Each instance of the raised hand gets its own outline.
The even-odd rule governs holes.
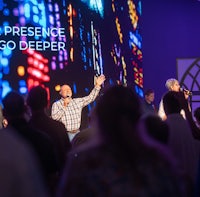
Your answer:
[[[106,79],[104,75],[101,75],[97,77],[96,80],[96,86],[101,86]]]

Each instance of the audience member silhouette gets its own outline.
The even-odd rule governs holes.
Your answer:
[[[186,118],[189,124],[194,138],[198,140],[200,140],[200,129],[198,125],[194,119],[191,111],[189,107],[188,109],[187,103],[184,99],[180,99],[184,102],[182,103],[186,103],[184,105],[184,109],[186,117]]]
[[[47,115],[45,110],[47,109],[48,105],[48,95],[46,89],[40,86],[37,86],[32,88],[29,92],[27,100],[27,104],[28,104],[31,110],[31,117],[29,121],[29,122],[33,127],[38,129],[42,132],[48,135],[51,139],[54,145],[54,147],[56,154],[56,155],[60,173],[61,172],[65,164],[67,152],[68,152],[71,146],[65,127],[61,122],[54,120]]]
[[[199,159],[198,166],[198,170],[195,183],[195,188],[194,197],[199,197],[200,195],[200,161]]]
[[[105,91],[104,95],[99,98],[94,112],[96,127],[98,130],[95,140],[86,146],[79,147],[71,152],[57,193],[57,197],[72,196],[135,196],[139,197],[156,196],[168,197],[171,196],[184,196],[181,189],[185,189],[184,182],[176,167],[173,159],[165,147],[158,143],[154,143],[145,133],[144,128],[140,122],[141,113],[139,97],[129,88],[121,86],[114,86]]]
[[[161,143],[166,145],[168,144],[169,132],[169,128],[167,124],[158,116],[156,115],[151,115],[153,114],[146,116],[143,119],[144,122],[148,133],[151,137]]]
[[[75,135],[75,136],[71,142],[72,146],[72,148],[75,148],[81,145],[83,145],[90,142],[95,136],[96,134],[96,132],[93,126],[93,121],[92,116],[93,110],[91,110],[88,116],[88,127],[82,130],[82,131]]]
[[[26,143],[21,139],[9,128],[3,128],[0,132],[0,196],[5,197],[47,197],[48,195],[40,169],[38,165],[37,159],[34,154]]]
[[[3,128],[3,115],[2,106],[0,104],[0,129]]]
[[[180,113],[181,109],[184,109],[182,104],[181,99],[186,100],[183,93],[181,92],[177,92],[171,91],[167,93],[166,93],[163,98],[163,104],[165,112],[167,116],[166,123],[168,124],[169,128],[169,140],[168,144],[174,155],[175,155],[179,162],[180,166],[186,173],[189,178],[193,181],[194,181],[197,174],[197,166],[199,158],[200,149],[200,145],[199,142],[194,139],[192,135],[192,132],[189,125],[187,119],[186,121]],[[187,105],[187,102],[184,104]]]
[[[185,112],[187,120],[189,124],[192,131],[193,137],[198,140],[200,140],[200,129],[199,125],[200,121],[200,107],[197,107],[194,111],[194,119],[195,117],[196,121],[194,121],[190,108],[188,107],[188,103],[186,99],[184,99],[184,97],[179,95],[178,99],[181,104],[181,105]],[[197,174],[195,178],[196,178],[195,183],[195,192],[194,196],[197,197],[199,197],[200,195],[200,186],[199,188],[200,182],[200,159],[198,162],[198,170]]]
[[[12,91],[7,94],[3,100],[3,113],[4,117],[8,120],[8,124],[7,128],[13,128],[12,130],[20,137],[30,146],[37,156],[43,175],[45,182],[46,180],[47,186],[48,186],[56,175],[58,171],[55,154],[53,149],[53,145],[52,142],[47,135],[45,135],[39,131],[32,128],[28,123],[24,116],[26,113],[26,108],[23,97],[16,92]]]
[[[194,111],[194,116],[196,120],[196,124],[198,128],[199,127],[200,129],[200,107],[197,107]]]
[[[71,142],[72,146],[72,148],[74,148],[84,144],[88,142],[93,138],[94,132],[92,128],[89,127],[82,130],[82,131],[76,134],[74,138],[73,138]]]

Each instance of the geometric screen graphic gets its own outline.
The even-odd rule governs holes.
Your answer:
[[[139,96],[143,97],[143,79],[142,56],[141,18],[142,14],[142,4],[140,0],[114,0],[110,1],[100,0],[63,0],[59,1],[53,0],[0,0],[0,86],[0,103],[5,95],[11,90],[15,90],[26,97],[29,90],[32,86],[42,85],[48,92],[50,104],[60,97],[58,93],[62,84],[69,84],[72,88],[74,97],[84,96],[88,94],[93,87],[96,75],[105,74],[106,80],[104,85],[121,84],[125,86],[131,86]],[[88,105],[87,112],[91,109],[92,105]]]
[[[192,110],[195,110],[198,106],[199,108],[200,98],[200,58],[190,58],[186,59],[177,59],[177,67],[178,79],[182,87],[191,91],[192,92],[192,96],[190,96],[190,99]]]

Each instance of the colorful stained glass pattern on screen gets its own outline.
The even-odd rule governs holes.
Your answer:
[[[60,1],[52,0],[16,0],[6,1],[0,0],[0,11],[1,15],[0,24],[0,85],[1,89],[0,96],[0,102],[5,95],[12,89],[16,90],[26,96],[27,92],[32,86],[41,85],[47,89],[50,101],[57,99],[60,86],[64,83],[71,85],[75,96],[82,96],[89,93],[95,81],[95,76],[105,73],[108,84],[120,84],[133,87],[141,97],[143,93],[142,47],[141,24],[140,20],[142,13],[142,8],[141,1],[137,1],[129,0],[125,1],[115,0],[108,1],[98,0],[64,0]]]

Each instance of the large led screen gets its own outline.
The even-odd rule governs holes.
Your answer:
[[[105,87],[114,84],[121,84],[125,86],[130,86],[136,91],[139,96],[143,96],[142,46],[141,25],[142,8],[141,1],[125,0],[127,1],[115,0],[108,1],[100,0],[62,0],[58,1],[52,0],[0,0],[0,11],[1,15],[0,22],[0,103],[5,95],[11,90],[15,90],[26,97],[30,88],[34,86],[41,85],[47,89],[49,97],[49,102],[51,107],[52,102],[59,98],[58,92],[62,84],[69,84],[72,88],[74,97],[78,97],[87,95],[93,87],[95,81],[95,77],[103,73],[106,77]],[[89,111],[92,107],[90,104],[86,110]]]

